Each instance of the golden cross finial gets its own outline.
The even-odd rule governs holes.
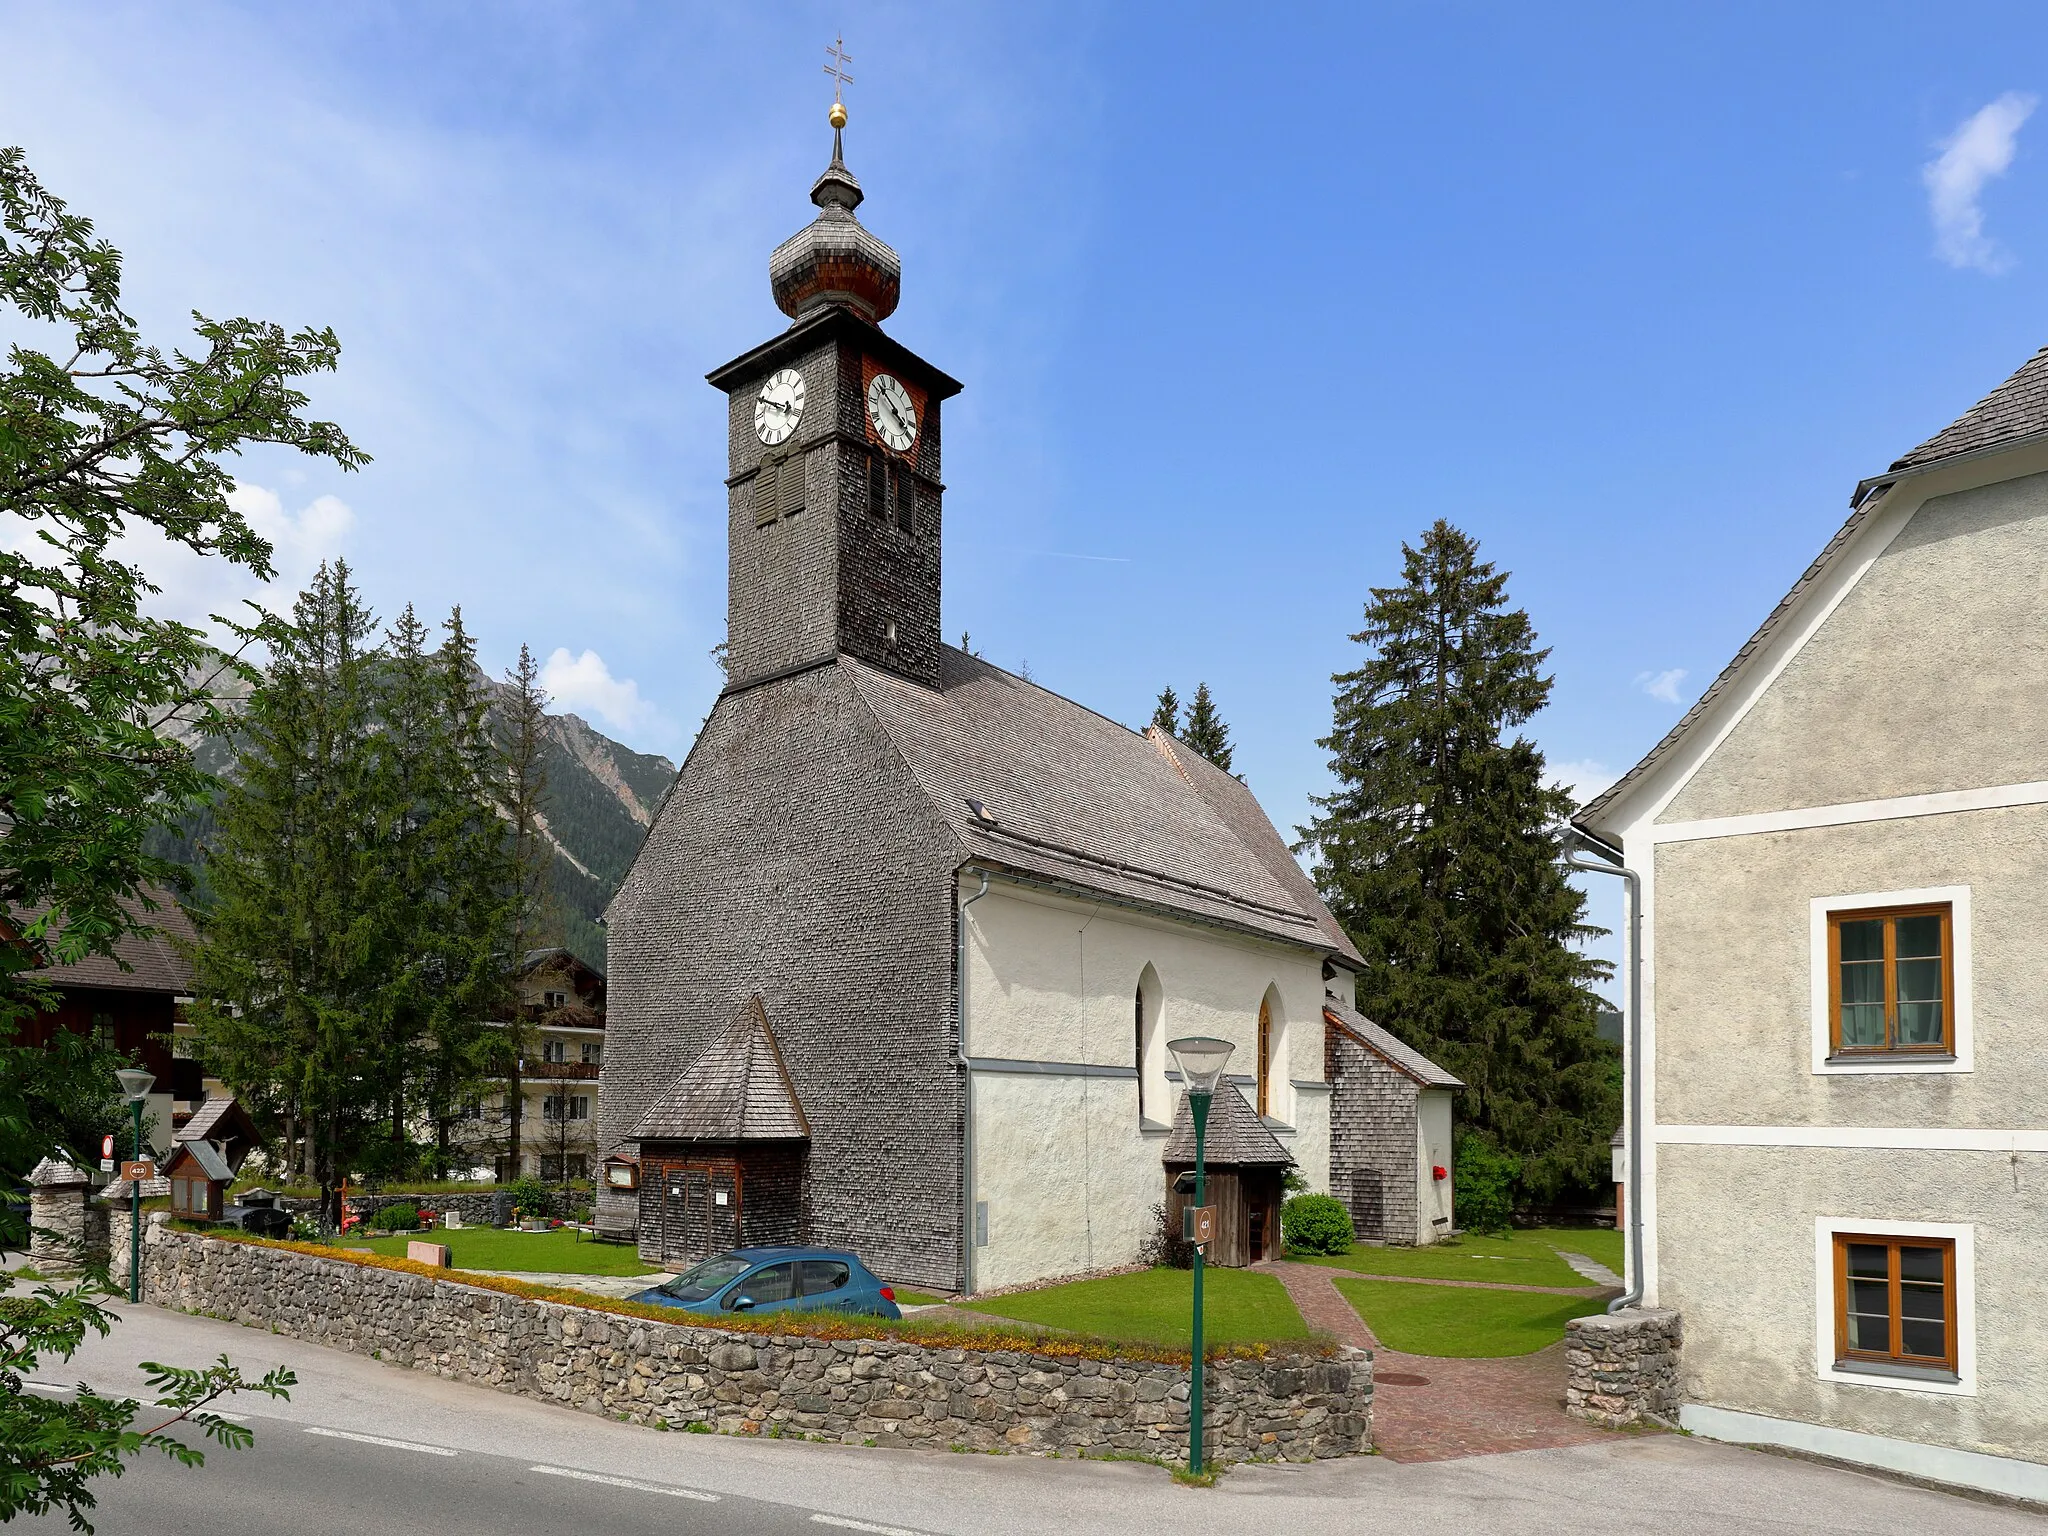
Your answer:
[[[826,73],[835,79],[835,106],[842,103],[842,88],[844,84],[853,83],[853,78],[844,68],[854,60],[843,52],[843,36],[839,36],[826,50],[833,61],[822,67]]]

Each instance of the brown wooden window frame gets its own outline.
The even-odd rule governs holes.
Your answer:
[[[1827,913],[1829,1059],[1953,1058],[1955,1054],[1956,1014],[1954,914],[1952,902],[1887,907],[1832,910]],[[1898,920],[1929,915],[1940,917],[1942,993],[1941,1002],[1942,1035],[1940,1041],[1920,1044],[1895,1044],[1898,1011],[1896,937]],[[1881,1045],[1844,1045],[1842,1035],[1842,983],[1841,928],[1845,922],[1884,921],[1884,956],[1882,960],[1886,1042]]]
[[[1959,1344],[1957,1278],[1957,1244],[1954,1238],[1911,1237],[1891,1234],[1838,1231],[1833,1234],[1833,1287],[1835,1330],[1835,1368],[1851,1371],[1860,1364],[1959,1375]],[[1943,1253],[1944,1355],[1940,1358],[1905,1354],[1902,1346],[1901,1267],[1899,1254],[1902,1248],[1935,1249]],[[1888,1249],[1888,1304],[1890,1327],[1890,1349],[1884,1353],[1849,1347],[1848,1251],[1851,1245],[1879,1246]]]

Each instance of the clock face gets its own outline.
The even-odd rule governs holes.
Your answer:
[[[916,410],[907,390],[899,380],[887,374],[876,374],[867,391],[868,412],[877,434],[888,447],[897,452],[907,451],[915,439],[918,427]]]
[[[757,435],[764,445],[776,446],[788,439],[799,424],[805,404],[805,385],[802,377],[796,370],[784,368],[771,375],[761,388],[754,411],[754,424]]]

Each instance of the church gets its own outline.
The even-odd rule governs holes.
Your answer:
[[[833,104],[833,160],[810,191],[817,217],[771,254],[770,285],[788,328],[707,376],[727,396],[730,446],[727,680],[608,915],[610,1008],[600,1096],[598,1225],[669,1269],[732,1246],[795,1242],[850,1248],[887,1280],[956,1293],[988,1290],[1137,1262],[1188,1158],[1187,1109],[1165,1046],[1172,1037],[1213,1034],[1237,1045],[1214,1120],[1227,1263],[1277,1255],[1283,1171],[1346,1198],[1366,1235],[1426,1242],[1449,1228],[1449,1077],[1354,1012],[1357,952],[1246,787],[1156,728],[1140,733],[941,641],[944,406],[963,386],[882,330],[901,294],[899,257],[855,216],[864,192],[843,158],[844,107]]]

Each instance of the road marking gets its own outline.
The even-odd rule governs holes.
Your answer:
[[[70,1386],[61,1384],[32,1381],[23,1381],[22,1386],[30,1390],[48,1393],[68,1393],[73,1390]]]
[[[453,1457],[459,1454],[455,1449],[364,1433],[344,1431],[310,1425],[305,1431],[310,1434],[441,1456]]]
[[[906,1528],[868,1522],[856,1519],[815,1512],[811,1517],[811,1522],[842,1528],[872,1533],[876,1536],[923,1536],[923,1533]]]
[[[722,1496],[702,1491],[652,1483],[624,1477],[545,1465],[534,1465],[529,1468],[530,1472],[564,1477],[638,1491],[672,1496],[706,1502],[718,1502]]]

